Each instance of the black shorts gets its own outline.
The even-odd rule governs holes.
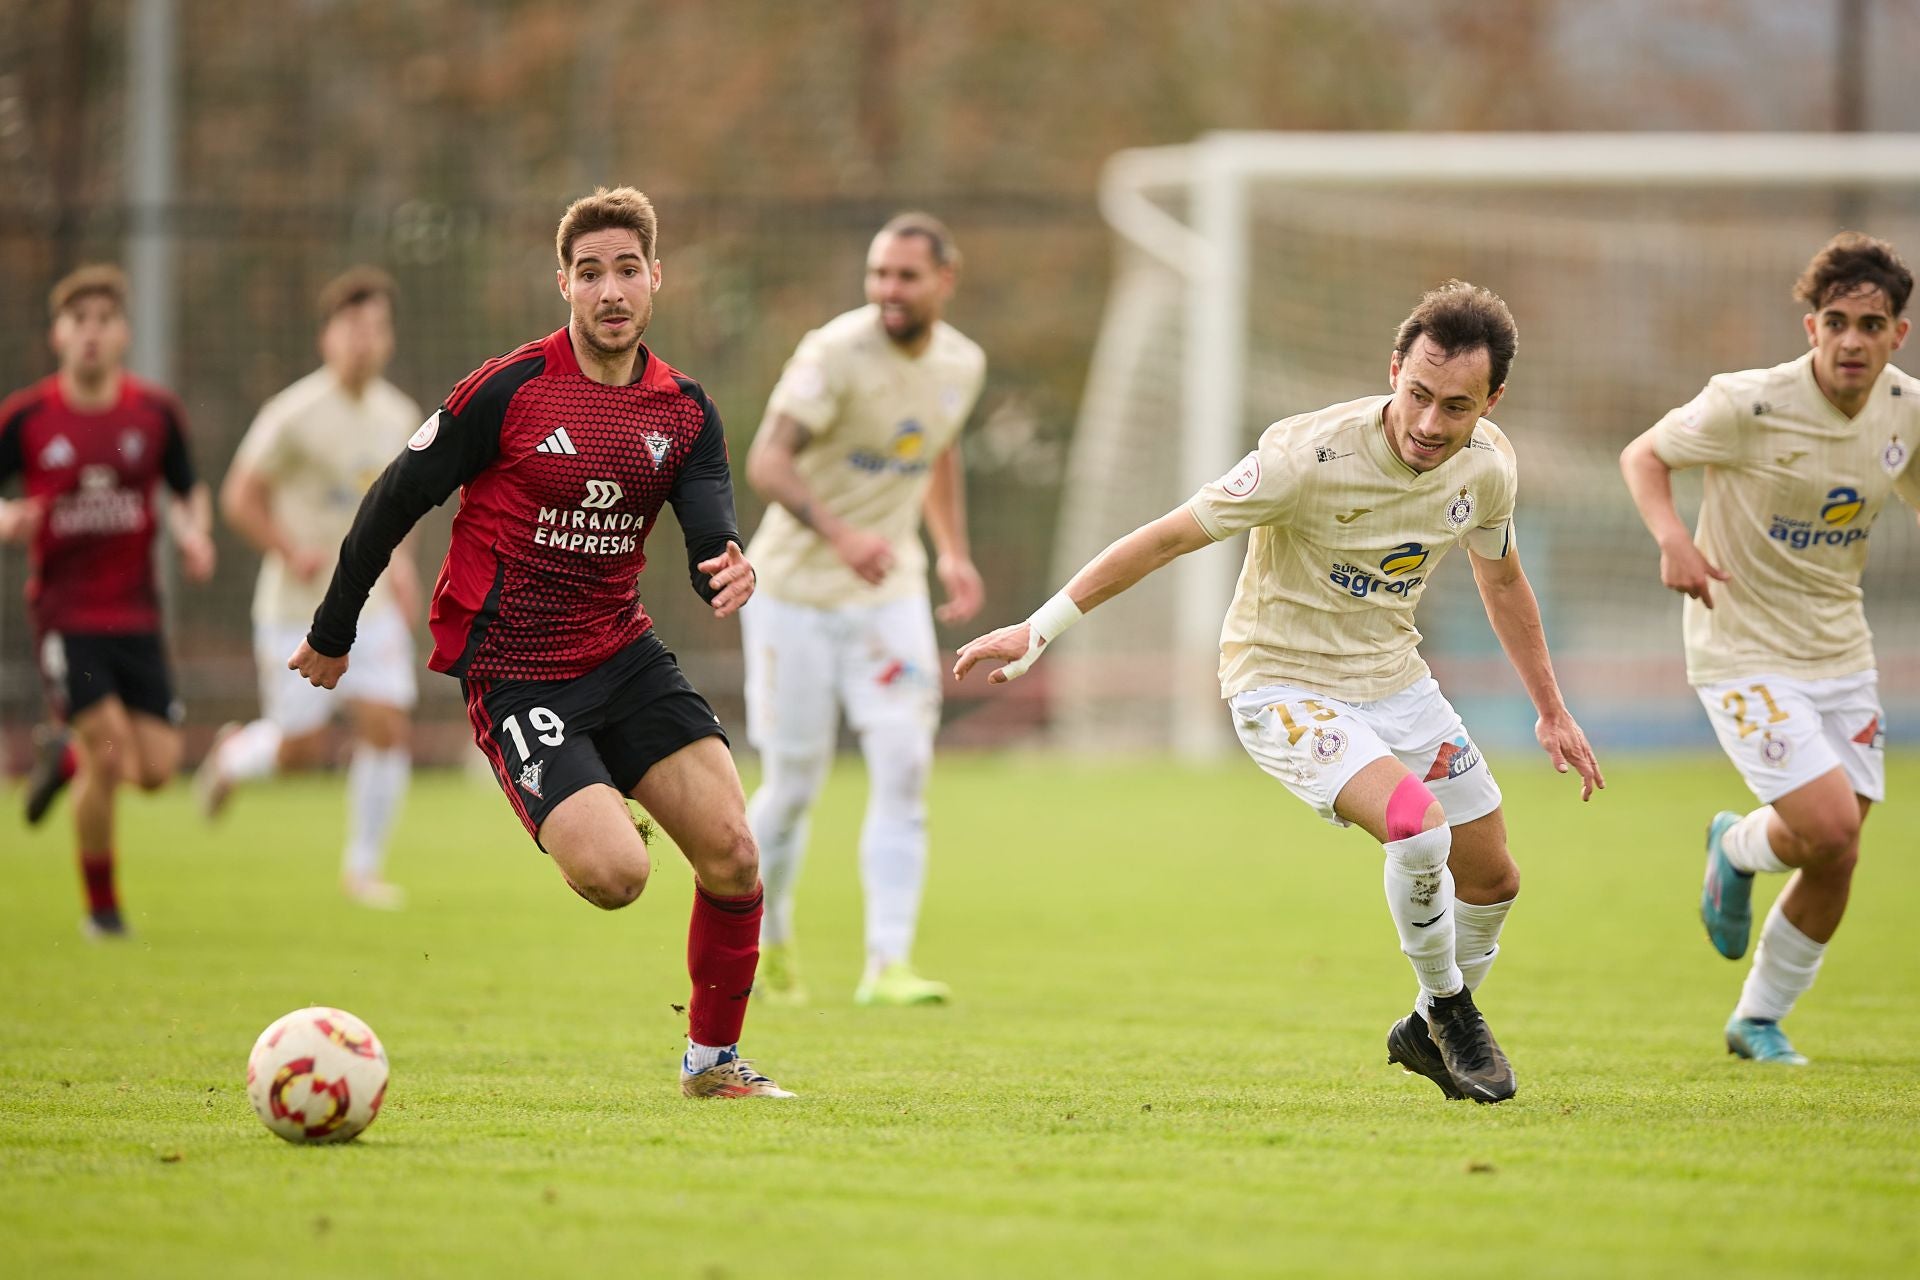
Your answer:
[[[38,648],[39,664],[49,702],[57,718],[68,721],[106,697],[117,696],[129,712],[144,713],[177,725],[183,713],[174,695],[165,652],[158,633],[108,634],[47,632],[40,637]]]
[[[607,783],[625,796],[654,764],[702,737],[727,735],[707,701],[688,683],[673,655],[650,630],[586,674],[562,681],[465,679],[463,687],[476,742],[491,763],[497,780],[536,844],[543,820],[564,799],[587,786]]]

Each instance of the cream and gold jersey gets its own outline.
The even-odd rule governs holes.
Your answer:
[[[1920,506],[1920,470],[1910,462],[1920,443],[1920,382],[1890,365],[1882,372],[1861,412],[1850,420],[1832,405],[1815,381],[1812,352],[1782,365],[1715,376],[1695,399],[1664,416],[1654,429],[1654,451],[1672,469],[1705,465],[1704,494],[1695,540],[1709,561],[1731,575],[1730,581],[1712,583],[1713,609],[1689,598],[1683,606],[1688,680],[1697,686],[1765,672],[1811,679],[1837,677],[1869,669],[1875,664],[1860,588],[1870,533],[1890,491]]]
[[[262,406],[236,453],[235,463],[255,470],[271,484],[274,517],[298,544],[325,552],[328,559],[312,580],[302,583],[276,555],[266,556],[257,581],[252,614],[256,624],[307,624],[325,594],[339,548],[369,487],[422,423],[418,404],[383,379],[373,380],[356,400],[330,371],[323,367],[289,386]]]
[[[1223,478],[1200,489],[1187,506],[1215,541],[1251,529],[1249,546],[1221,638],[1220,680],[1224,698],[1269,684],[1294,684],[1352,702],[1372,702],[1408,688],[1428,673],[1417,651],[1416,605],[1432,572],[1448,550],[1463,541],[1484,558],[1501,559],[1512,551],[1517,474],[1512,448],[1499,428],[1484,419],[1476,424],[1467,446],[1434,470],[1417,472],[1393,453],[1382,419],[1389,397],[1377,395],[1279,421],[1265,430],[1257,447]]]
[[[867,584],[848,568],[825,540],[776,503],[768,509],[746,552],[758,576],[758,589],[778,599],[819,608],[866,605],[927,593],[926,558],[920,539],[922,506],[933,462],[954,443],[981,390],[985,374],[985,355],[975,343],[944,322],[936,322],[929,346],[917,357],[906,355],[885,333],[877,307],[867,306],[841,315],[803,338],[770,397],[763,426],[779,413],[789,415],[812,432],[812,440],[796,457],[796,466],[817,501],[854,526],[884,535],[893,546],[893,567],[881,584]]]

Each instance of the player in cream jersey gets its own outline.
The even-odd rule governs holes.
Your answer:
[[[946,985],[921,978],[910,965],[926,862],[924,793],[940,709],[940,671],[920,528],[923,516],[938,555],[934,569],[948,597],[937,613],[942,621],[963,621],[977,612],[984,592],[968,550],[959,434],[982,387],[986,362],[980,348],[940,318],[954,286],[959,257],[946,227],[925,214],[902,214],[876,235],[866,263],[867,306],[840,316],[803,338],[775,388],[748,458],[748,479],[770,505],[747,551],[758,573],[758,591],[742,612],[749,736],[763,759],[763,779],[747,811],[760,849],[767,896],[758,992],[774,1000],[803,1001],[793,944],[794,897],[808,832],[808,814],[831,765],[840,708],[858,735],[871,780],[860,854],[866,909],[867,968],[854,998],[861,1004],[934,1004],[948,997]]]
[[[384,879],[387,839],[410,784],[410,712],[416,700],[415,658],[409,619],[419,611],[421,592],[410,558],[396,556],[363,615],[353,666],[334,691],[315,687],[286,668],[285,656],[302,642],[332,574],[339,547],[369,486],[406,443],[422,418],[418,405],[381,376],[393,353],[392,280],[373,268],[355,268],[329,284],[321,296],[323,366],[266,402],[248,430],[222,487],[222,508],[232,526],[265,554],[252,603],[262,719],[222,728],[197,777],[199,797],[208,816],[219,813],[236,784],[273,773],[325,764],[328,720],[344,700],[356,743],[348,769],[349,829],[343,860],[342,887],[353,900],[375,907],[398,907],[402,894]]]
[[[1237,467],[1181,507],[1110,545],[1026,622],[971,641],[959,653],[956,676],[984,660],[1003,660],[990,681],[1014,679],[1079,615],[1180,556],[1248,529],[1252,533],[1235,596],[1222,632],[1221,685],[1241,741],[1255,761],[1330,822],[1361,827],[1384,845],[1386,897],[1400,940],[1421,984],[1415,1010],[1388,1032],[1389,1059],[1430,1078],[1448,1097],[1495,1103],[1515,1093],[1514,1074],[1472,999],[1497,955],[1499,934],[1518,890],[1518,870],[1508,852],[1499,791],[1470,736],[1418,656],[1414,610],[1434,567],[1449,548],[1464,542],[1490,622],[1540,714],[1536,734],[1559,771],[1578,770],[1584,800],[1605,781],[1554,680],[1536,600],[1521,569],[1513,529],[1517,471],[1505,435],[1481,416],[1500,399],[1518,338],[1505,304],[1486,290],[1453,280],[1427,294],[1398,329],[1389,370],[1392,392],[1276,422]]]
[[[1873,526],[1891,493],[1920,506],[1920,472],[1911,459],[1920,442],[1920,383],[1888,363],[1907,335],[1912,276],[1889,244],[1844,232],[1817,253],[1798,283],[1811,351],[1784,365],[1714,377],[1694,400],[1670,413],[1624,450],[1621,466],[1642,516],[1661,547],[1663,584],[1683,593],[1687,670],[1719,739],[1762,806],[1744,815],[1722,812],[1709,823],[1701,913],[1713,946],[1731,960],[1744,956],[1751,935],[1751,885],[1756,872],[1795,872],[1766,920],[1749,976],[1725,1033],[1730,1052],[1763,1061],[1805,1063],[1778,1025],[1810,985],[1845,909],[1865,815],[1884,796],[1883,719],[1860,585]],[[1694,465],[1707,468],[1697,535],[1688,532],[1674,509],[1669,472]]]

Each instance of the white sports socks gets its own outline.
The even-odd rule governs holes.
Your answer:
[[[794,899],[807,845],[810,808],[824,783],[833,761],[830,751],[812,755],[762,755],[763,778],[747,806],[747,820],[760,850],[760,868],[766,898],[761,930],[762,945],[782,944],[792,939]]]
[[[1499,952],[1499,937],[1514,899],[1492,904],[1476,904],[1455,900],[1456,960],[1466,988],[1477,991],[1485,980]]]
[[[1453,895],[1453,877],[1447,866],[1451,845],[1451,829],[1443,824],[1430,831],[1385,844],[1385,895],[1405,954],[1412,965],[1425,995],[1432,997],[1452,995],[1463,989],[1462,971],[1456,962],[1456,913]]]
[[[1813,941],[1788,921],[1777,898],[1763,925],[1752,965],[1734,1014],[1738,1017],[1779,1021],[1789,1014],[1798,998],[1810,988],[1816,978],[1827,945]]]
[[[1773,851],[1767,832],[1773,810],[1771,806],[1763,806],[1747,813],[1722,836],[1722,850],[1736,869],[1749,873],[1762,872],[1778,873],[1791,870]]]
[[[354,748],[348,768],[348,837],[342,863],[347,874],[364,879],[377,879],[384,866],[389,835],[400,810],[410,782],[411,763],[409,750],[401,747],[381,749],[358,743]]]
[[[869,974],[911,956],[927,865],[925,789],[933,755],[931,729],[919,724],[889,724],[866,730],[860,740],[869,774],[869,797],[861,839],[860,857],[865,906]]]

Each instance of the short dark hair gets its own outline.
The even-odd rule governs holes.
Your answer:
[[[919,211],[909,211],[895,215],[881,229],[877,236],[920,236],[928,241],[932,258],[937,267],[959,269],[960,253],[952,233],[945,223],[931,214]]]
[[[397,300],[397,287],[392,277],[382,269],[368,265],[355,265],[327,283],[318,294],[318,309],[320,321],[324,325],[341,311],[361,305],[376,298],[383,298],[391,305]]]
[[[1452,278],[1427,292],[1398,328],[1393,352],[1404,359],[1418,339],[1424,335],[1449,358],[1484,347],[1490,357],[1489,394],[1503,386],[1517,350],[1517,328],[1505,301],[1489,290]]]
[[[1834,298],[1877,288],[1885,295],[1895,318],[1903,313],[1913,289],[1913,274],[1890,243],[1858,232],[1844,230],[1833,237],[1811,260],[1795,284],[1794,296],[1817,312]]]
[[[120,268],[111,264],[95,263],[80,266],[60,279],[50,290],[48,298],[50,318],[56,318],[79,300],[89,296],[103,296],[109,298],[123,314],[126,310],[129,285],[127,277]]]
[[[640,242],[642,256],[649,264],[654,260],[657,236],[657,215],[648,197],[632,186],[609,188],[601,186],[590,195],[575,200],[564,213],[556,234],[556,247],[560,268],[570,269],[572,247],[579,236],[608,229],[626,229],[635,233]]]

